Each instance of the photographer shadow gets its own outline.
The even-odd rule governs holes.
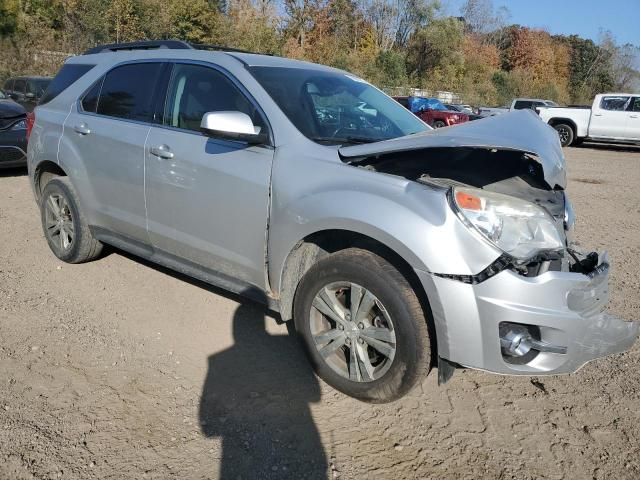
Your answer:
[[[202,392],[199,415],[202,432],[206,437],[221,437],[222,455],[219,479],[305,478],[327,478],[327,460],[320,436],[311,415],[310,404],[320,400],[320,386],[298,341],[292,335],[270,335],[265,328],[266,307],[252,302],[242,302],[233,316],[234,345],[227,350],[211,355],[208,359],[208,371]]]

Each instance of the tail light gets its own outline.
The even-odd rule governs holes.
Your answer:
[[[31,111],[33,112],[28,112],[26,116],[26,133],[27,141],[28,141],[35,122],[35,112]]]

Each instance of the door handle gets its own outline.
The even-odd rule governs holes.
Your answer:
[[[630,115],[630,118],[638,118],[638,115]]]
[[[153,155],[163,159],[171,159],[174,157],[174,153],[170,151],[170,148],[166,145],[161,145],[159,146],[150,148],[150,153]]]
[[[594,113],[593,116],[597,116],[598,117],[602,116],[602,114],[598,113]]]
[[[81,135],[87,135],[91,133],[91,131],[85,123],[82,123],[73,127],[75,132]]]

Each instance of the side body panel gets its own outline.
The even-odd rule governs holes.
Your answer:
[[[87,177],[75,184],[86,207],[93,212],[92,223],[139,241],[147,241],[144,190],[144,142],[151,127],[145,124],[79,112],[77,105],[73,105],[71,114],[67,118],[60,151],[60,158],[78,158],[88,173]],[[79,127],[89,129],[88,134],[78,132]]]
[[[153,247],[257,286],[265,288],[265,233],[267,222],[271,168],[273,149],[247,145],[237,142],[212,139],[198,133],[168,128],[153,127],[148,138],[145,159],[148,223],[149,235]],[[152,154],[150,149],[163,145],[174,155],[172,159],[164,159]]]
[[[580,138],[587,137],[591,114],[591,110],[587,108],[574,108],[552,107],[539,107],[538,109],[540,118],[545,122],[549,123],[555,120],[561,121],[563,119],[571,120],[576,126],[576,136]]]
[[[629,112],[623,110],[619,111],[612,110],[608,110],[601,108],[601,100],[606,95],[597,95],[594,101],[591,112],[591,120],[589,126],[588,136],[593,138],[616,139],[623,139],[627,138],[627,133],[626,129]]]
[[[428,187],[402,178],[378,173],[345,164],[338,160],[337,154],[327,147],[313,146],[308,141],[304,156],[299,153],[300,145],[284,146],[277,151],[273,169],[271,222],[269,228],[269,276],[273,289],[278,293],[286,258],[295,246],[308,235],[325,230],[341,229],[362,234],[379,241],[395,251],[414,268],[439,273],[476,274],[501,255],[496,249],[481,241],[465,227],[448,205],[445,190]]]
[[[628,111],[627,130],[627,138],[633,141],[640,142],[640,96],[636,96],[632,101],[632,108]]]

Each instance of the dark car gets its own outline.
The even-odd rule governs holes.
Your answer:
[[[51,81],[50,77],[28,76],[17,77],[9,78],[4,84],[3,90],[11,99],[20,104],[28,111],[32,111],[38,103]]]
[[[470,113],[458,105],[449,104],[445,104],[443,105],[451,111],[452,111],[465,114],[469,117],[469,121],[472,121],[477,120],[483,118],[481,115]]]
[[[26,130],[26,113],[25,108],[12,100],[8,99],[7,95],[0,89],[0,168],[9,167],[16,167],[26,165],[26,149],[27,145]]]
[[[393,98],[420,118],[426,123],[434,128],[439,128],[464,123],[469,120],[469,115],[448,110],[440,101],[434,98],[417,97],[411,96],[403,96]]]

